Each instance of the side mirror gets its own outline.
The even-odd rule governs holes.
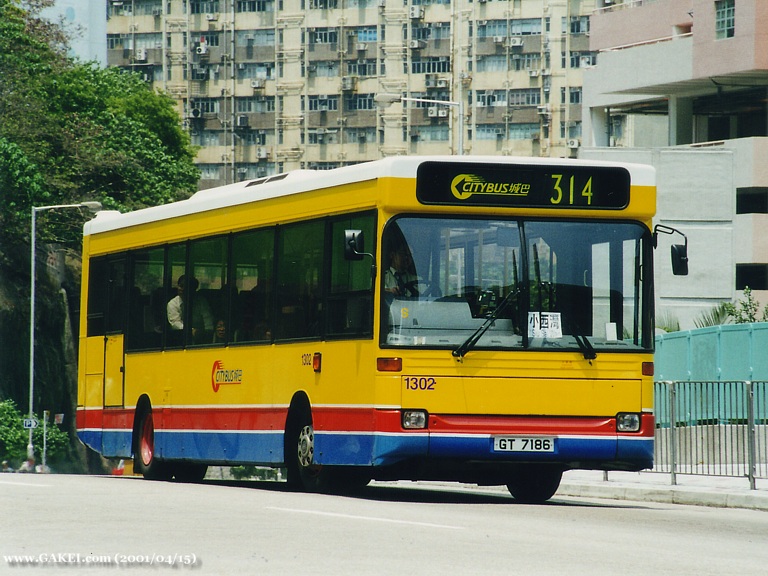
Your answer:
[[[681,275],[683,276],[688,275],[688,266],[687,245],[675,244],[671,246],[671,258],[673,275]]]
[[[673,275],[688,275],[687,237],[683,233],[676,229],[658,223],[654,228],[653,235],[654,248],[658,245],[658,233],[671,234],[680,234],[685,240],[685,244],[673,244],[671,247],[671,258]]]
[[[362,230],[345,230],[344,249],[344,258],[351,261],[362,260],[364,255],[364,236]]]

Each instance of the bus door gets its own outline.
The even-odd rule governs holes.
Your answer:
[[[103,401],[103,407],[122,407],[124,403],[124,383],[125,371],[124,334],[126,303],[126,265],[125,258],[121,257],[116,259],[110,259],[107,264],[106,277],[105,325],[104,346]]]

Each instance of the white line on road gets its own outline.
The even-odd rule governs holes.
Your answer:
[[[277,507],[265,507],[268,509],[285,512],[294,513],[300,513],[357,520],[410,525],[432,528],[436,528],[456,530],[462,530],[463,527],[422,522],[376,517],[364,516],[360,516],[338,513],[301,509],[297,509]]]
[[[15,481],[6,481],[0,480],[0,484],[13,485],[33,487],[42,487],[47,488],[52,485],[46,484],[38,484],[29,482]]]

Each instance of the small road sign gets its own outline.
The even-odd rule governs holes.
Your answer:
[[[34,429],[38,427],[38,421],[35,419],[29,418],[25,418],[23,421],[23,425],[24,429]]]

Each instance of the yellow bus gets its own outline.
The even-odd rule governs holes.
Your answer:
[[[103,212],[85,225],[79,350],[78,431],[81,441],[108,458],[134,458],[134,468],[148,478],[196,481],[204,476],[208,465],[258,465],[287,468],[288,481],[299,489],[319,491],[347,488],[376,479],[430,479],[507,486],[516,500],[535,502],[550,499],[567,469],[638,470],[653,466],[653,273],[655,173],[649,166],[515,157],[393,157],[329,171],[296,171],[197,192],[187,200],[128,213]],[[685,265],[685,247],[677,244],[673,251]]]

